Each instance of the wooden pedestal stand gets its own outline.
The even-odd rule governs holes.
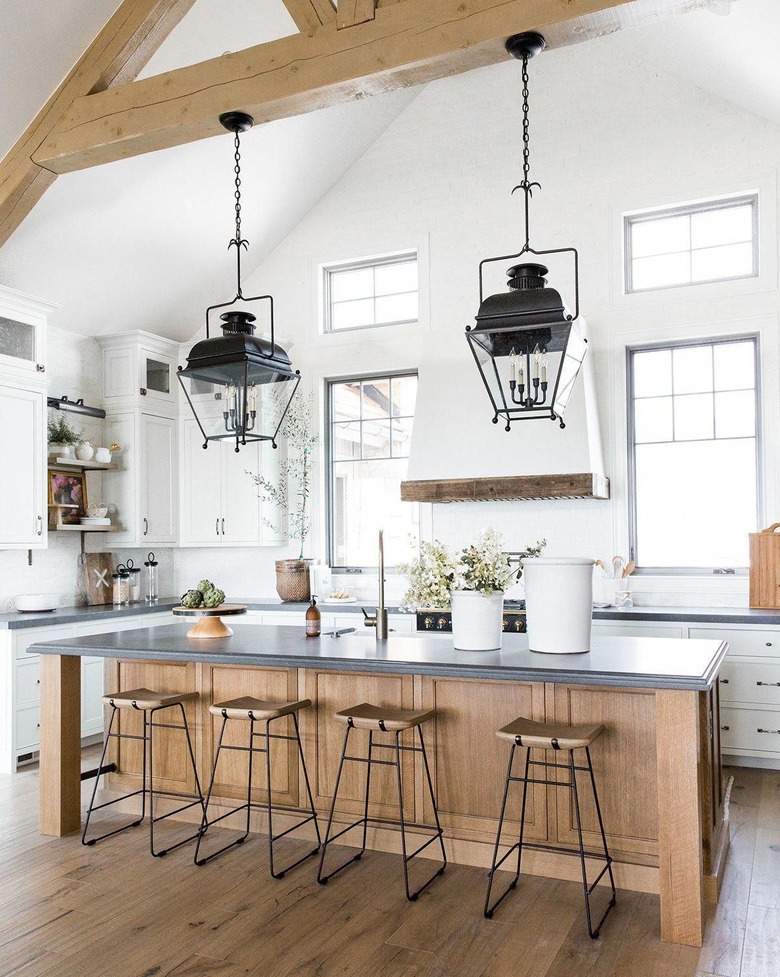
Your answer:
[[[246,605],[223,604],[213,608],[187,608],[182,606],[172,607],[172,613],[177,616],[201,618],[188,632],[187,636],[193,638],[220,638],[232,636],[234,631],[220,619],[225,616],[233,616],[246,614]]]

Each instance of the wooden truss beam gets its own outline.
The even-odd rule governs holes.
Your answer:
[[[221,133],[218,117],[224,111],[241,109],[263,123],[499,62],[507,57],[503,44],[507,35],[530,28],[549,32],[574,17],[579,29],[564,44],[586,37],[589,16],[637,7],[655,16],[703,2],[697,0],[448,0],[407,0],[376,8],[374,18],[342,30],[319,29],[310,34],[298,34],[147,79],[76,99],[57,127],[33,158],[39,165],[55,173],[68,172],[182,144]]]
[[[0,164],[0,245],[4,243],[55,179],[55,173],[34,162],[32,158],[75,98],[100,92],[114,85],[122,85],[134,79],[164,39],[193,5],[194,0],[124,0],[75,66]]]
[[[300,33],[309,33],[322,27],[332,25],[336,20],[336,11],[331,0],[283,0],[284,5],[293,19]]]

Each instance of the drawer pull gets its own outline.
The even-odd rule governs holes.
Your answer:
[[[771,734],[780,735],[780,730],[770,730],[761,728],[757,728],[757,732],[760,733],[766,733]]]
[[[756,684],[758,686],[765,686],[780,687],[780,682],[771,682],[757,681]]]
[[[725,678],[721,678],[720,681],[721,684],[729,684],[729,679]]]
[[[772,647],[772,644],[774,644],[770,641],[768,641],[765,643],[766,647]]]
[[[728,725],[722,725],[721,728],[722,731],[728,731],[730,730],[730,726]]]

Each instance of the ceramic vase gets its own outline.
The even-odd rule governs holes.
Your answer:
[[[75,455],[78,460],[86,462],[91,461],[94,455],[94,447],[88,442],[80,442],[76,447]]]
[[[456,590],[451,593],[452,629],[454,647],[459,650],[472,651],[488,651],[500,649],[502,642],[503,610],[503,592],[484,594],[476,591]]]
[[[530,651],[554,654],[577,654],[590,652],[592,612],[594,560],[585,558],[529,558],[522,561],[529,646]]]

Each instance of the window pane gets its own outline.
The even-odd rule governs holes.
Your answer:
[[[380,323],[387,323],[417,320],[418,297],[416,293],[404,293],[399,295],[376,298],[375,309],[375,322]]]
[[[721,393],[715,394],[715,433],[717,438],[753,437],[756,433],[755,402],[755,394],[753,390]]]
[[[638,352],[633,355],[633,387],[635,397],[642,397],[659,396],[671,394],[672,388],[671,351],[667,349],[642,352]]]
[[[409,453],[413,423],[412,417],[394,419],[392,423],[392,451],[393,457],[408,457]]]
[[[360,381],[332,384],[332,409],[334,421],[360,419]]]
[[[632,261],[632,289],[642,289],[669,286],[686,283],[690,280],[690,252],[685,252],[670,254],[655,257],[637,258]]]
[[[390,421],[370,421],[362,423],[362,459],[389,458],[391,454],[390,441]]]
[[[710,567],[723,566],[744,567],[748,565],[748,533],[756,530],[756,486],[755,443],[753,439],[638,446],[636,450],[637,495],[636,500],[637,524],[636,557],[639,565],[645,567]]]
[[[334,329],[354,328],[363,325],[373,325],[374,309],[373,299],[362,299],[352,301],[333,303],[331,322]]]
[[[414,414],[417,391],[417,376],[392,378],[392,416],[409,416]]]
[[[682,394],[709,391],[713,390],[713,358],[712,345],[681,347],[673,350],[673,368],[674,394]]]
[[[673,440],[672,397],[666,398],[653,398],[635,401],[635,441],[639,443]]]
[[[688,251],[690,247],[690,220],[688,215],[635,221],[631,222],[631,248],[633,257],[640,257],[665,254],[672,252]]]
[[[675,441],[710,439],[714,437],[713,404],[713,394],[693,394],[674,398],[674,417]]]
[[[390,378],[363,380],[362,387],[362,416],[363,420],[381,417],[387,417],[390,413]]]
[[[371,267],[343,271],[330,271],[330,287],[332,300],[337,302],[347,300],[369,297],[373,295],[373,271]]]
[[[332,442],[332,448],[333,458],[337,460],[360,459],[360,424],[356,422],[351,423],[338,423],[333,425]]]
[[[411,291],[416,292],[418,287],[418,276],[417,261],[413,260],[375,266],[375,291],[378,296]]]
[[[755,345],[753,341],[724,343],[714,346],[714,374],[716,390],[729,390],[753,388],[755,384]]]
[[[693,248],[710,247],[723,244],[751,241],[753,236],[753,208],[749,205],[744,205],[700,212],[691,215],[691,244]]]
[[[704,281],[716,279],[725,279],[746,276],[753,274],[753,248],[751,243],[727,245],[692,252],[692,277],[694,281]]]

